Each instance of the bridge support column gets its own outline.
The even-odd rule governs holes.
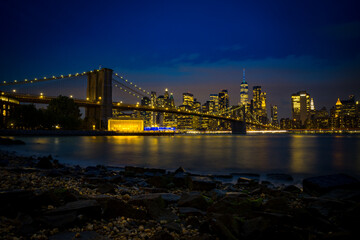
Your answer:
[[[232,134],[246,134],[246,125],[245,121],[233,121],[231,122]]]
[[[112,117],[112,76],[113,70],[111,69],[104,68],[100,70],[94,70],[88,74],[87,85],[87,100],[91,102],[96,102],[100,103],[100,107],[92,107],[86,108],[85,115],[91,127],[95,125],[95,129],[107,129],[107,125],[108,119]]]

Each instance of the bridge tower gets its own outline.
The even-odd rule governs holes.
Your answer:
[[[232,134],[246,134],[246,128],[245,105],[243,105],[242,109],[241,107],[243,119],[242,121],[232,121],[231,124]]]
[[[104,68],[99,70],[95,70],[88,73],[87,84],[87,90],[86,95],[88,101],[93,102],[100,103],[100,107],[90,107],[86,108],[85,112],[85,116],[90,125],[91,128],[95,127],[97,129],[107,129],[107,125],[108,119],[112,117],[112,77],[113,69]]]

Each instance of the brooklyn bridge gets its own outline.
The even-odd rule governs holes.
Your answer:
[[[156,112],[168,113],[172,114],[196,116],[204,118],[222,120],[231,123],[231,129],[233,134],[241,134],[246,133],[246,125],[259,128],[268,129],[272,126],[259,123],[250,113],[245,113],[245,109],[241,106],[228,109],[221,111],[211,113],[198,111],[183,110],[173,107],[163,107],[155,105],[144,106],[139,104],[132,104],[113,101],[113,88],[120,89],[125,93],[137,98],[150,97],[150,92],[145,90],[132,82],[131,82],[109,68],[103,68],[101,69],[80,73],[32,79],[26,79],[22,81],[4,81],[0,83],[1,88],[6,89],[10,86],[22,85],[26,85],[30,86],[34,84],[65,79],[87,78],[86,93],[86,99],[73,98],[74,102],[80,107],[85,107],[85,118],[94,125],[96,129],[106,129],[108,119],[112,117],[114,108],[120,111],[133,111]],[[15,99],[21,103],[47,104],[53,99],[57,96],[46,96],[42,93],[39,95],[18,92],[14,89],[1,91],[2,98],[6,97]],[[232,114],[230,113],[235,111],[239,114]]]

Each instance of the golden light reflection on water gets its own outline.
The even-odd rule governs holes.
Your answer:
[[[342,136],[335,136],[332,147],[332,157],[333,161],[332,163],[335,168],[340,169],[343,167],[344,163],[343,164],[344,159],[343,150],[343,145]]]
[[[313,170],[313,165],[315,164],[316,158],[316,151],[314,151],[314,147],[316,147],[316,143],[315,141],[316,139],[311,136],[295,135],[293,135],[290,140],[290,149],[291,153],[290,168],[292,172],[299,173],[305,173],[312,172]]]

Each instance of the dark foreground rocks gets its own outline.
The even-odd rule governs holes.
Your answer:
[[[348,175],[335,175],[304,179],[304,191],[297,186],[291,185],[292,176],[278,174],[268,175],[266,179],[283,180],[289,184],[276,186],[268,182],[261,182],[258,176],[248,175],[240,177],[233,183],[223,183],[216,180],[228,176],[202,176],[191,174],[180,168],[174,172],[168,172],[164,170],[133,167],[127,167],[123,169],[112,169],[102,166],[82,168],[77,166],[65,166],[60,164],[50,156],[39,158],[21,157],[6,153],[0,153],[1,159],[8,163],[0,168],[0,239],[171,239],[246,239],[359,239],[358,220],[360,215],[359,188],[358,180]]]

